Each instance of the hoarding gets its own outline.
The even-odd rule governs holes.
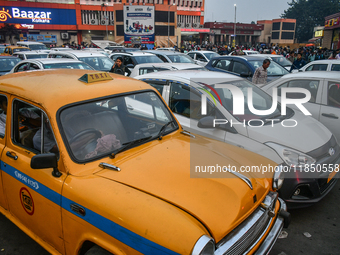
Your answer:
[[[0,23],[15,23],[22,24],[20,23],[31,24],[68,25],[77,25],[76,18],[76,11],[71,9],[60,9],[42,8],[20,7],[6,7],[0,6]]]
[[[124,39],[125,43],[133,43],[137,44],[154,43],[154,31],[155,27],[154,23],[154,12],[155,14],[154,6],[144,6],[133,5],[129,6],[124,6]]]

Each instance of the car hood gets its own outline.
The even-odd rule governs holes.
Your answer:
[[[98,171],[96,175],[124,184],[159,198],[180,208],[196,218],[205,225],[216,241],[220,240],[250,214],[259,204],[267,193],[271,185],[271,179],[263,178],[255,178],[256,174],[243,174],[250,179],[253,186],[253,190],[240,178],[231,173],[223,173],[219,176],[207,173],[195,178],[194,169],[190,174],[190,164],[195,170],[197,166],[212,165],[239,167],[249,165],[271,164],[275,166],[275,163],[261,156],[237,147],[198,136],[191,139],[184,134],[165,136],[161,141],[156,140],[118,154],[115,159],[108,159],[107,163],[111,163],[120,168],[120,172],[105,169]],[[258,177],[264,177],[257,173]]]
[[[273,125],[270,123],[261,127],[251,127],[247,126],[248,132],[249,137],[261,143],[271,142],[286,146],[302,152],[307,153],[315,149],[320,147],[329,141],[332,135],[331,133],[323,124],[309,116],[305,116],[305,115],[295,110],[295,114],[289,119],[297,121],[297,125],[294,127],[285,127],[281,124],[282,122]],[[283,124],[287,126],[294,125],[295,123],[287,119],[286,123]]]

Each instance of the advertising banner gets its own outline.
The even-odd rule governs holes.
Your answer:
[[[154,6],[124,6],[124,39],[125,43],[142,44],[150,43],[154,43],[154,31],[155,27],[154,22]]]
[[[77,25],[76,18],[76,11],[69,9],[58,9],[42,8],[20,7],[4,7],[0,6],[0,23],[16,23],[23,24],[21,23],[30,24],[34,24],[69,25]]]
[[[20,40],[23,41],[32,41],[44,43],[57,43],[57,37],[56,35],[52,35],[34,34],[27,34],[23,33],[21,38],[21,36],[20,35]]]

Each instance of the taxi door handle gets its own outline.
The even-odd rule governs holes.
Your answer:
[[[11,155],[13,154],[9,151],[7,151],[6,156],[13,158],[15,160],[19,159],[18,158],[18,156],[16,155]]]
[[[322,113],[322,116],[335,119],[338,119],[338,116],[334,114],[330,114]]]

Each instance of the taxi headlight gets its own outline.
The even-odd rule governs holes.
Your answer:
[[[293,149],[285,147],[281,145],[274,143],[268,142],[270,143],[266,143],[266,145],[274,149],[284,161],[288,166],[295,167],[300,167],[306,165],[314,164],[316,161],[315,159],[303,153]]]
[[[206,235],[202,235],[196,243],[193,249],[192,254],[193,255],[213,255],[215,251],[215,245],[214,240],[210,237]]]
[[[275,170],[273,178],[273,185],[272,183],[273,190],[278,190],[282,187],[284,179],[284,173],[282,171],[282,166],[280,165],[275,168]]]

